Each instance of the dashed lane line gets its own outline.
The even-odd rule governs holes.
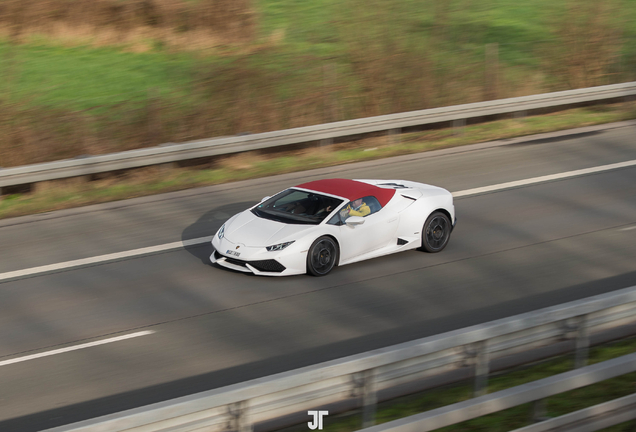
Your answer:
[[[471,189],[452,193],[455,198],[502,190],[534,184],[558,180],[579,176],[591,174],[623,168],[636,166],[636,160],[632,160],[623,162],[600,166],[554,174],[515,181],[489,186]]]
[[[75,260],[24,269],[22,270],[12,271],[0,274],[0,282],[6,280],[18,278],[84,266],[120,260],[126,258],[135,257],[177,249],[188,246],[200,244],[211,241],[212,236],[207,236],[183,241],[175,242],[154,246],[125,251]]]
[[[129,334],[110,338],[86,343],[62,348],[30,355],[0,361],[0,367],[8,365],[54,355],[87,348],[111,343],[148,335],[155,333],[153,330],[147,330]]]

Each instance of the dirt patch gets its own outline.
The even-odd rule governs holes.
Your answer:
[[[255,12],[249,0],[202,0],[198,1],[170,0],[36,0],[29,1],[15,0],[3,0],[0,4],[0,30],[15,42],[26,42],[35,35],[46,35],[67,43],[88,42],[96,45],[127,44],[135,46],[137,50],[146,50],[156,42],[185,49],[198,49],[224,43],[237,43],[250,41],[255,37],[257,21]]]

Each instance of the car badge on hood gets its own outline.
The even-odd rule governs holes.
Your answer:
[[[237,251],[240,247],[241,246],[236,246]]]

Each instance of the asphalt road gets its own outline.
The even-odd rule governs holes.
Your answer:
[[[300,367],[626,287],[636,285],[636,166],[455,199],[459,223],[445,252],[433,255],[412,251],[338,268],[326,277],[259,278],[208,265],[209,246],[205,244],[0,282],[0,431],[38,430]],[[318,170],[0,221],[0,273],[212,235],[230,215],[285,187],[318,178],[401,178],[438,185],[456,191],[636,159],[636,125],[573,133],[562,138],[527,139],[513,144],[480,145]],[[127,340],[11,363],[6,361],[145,330],[155,333]]]

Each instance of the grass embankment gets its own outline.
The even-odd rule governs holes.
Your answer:
[[[634,393],[636,389],[636,373],[631,373],[592,385],[550,397],[545,400],[546,416],[556,417],[585,408]],[[376,417],[377,423],[383,423],[473,398],[473,382],[436,389],[379,404]],[[501,432],[513,430],[531,424],[532,404],[526,404],[438,430],[444,432]],[[491,393],[569,371],[574,367],[573,355],[569,355],[504,373],[490,378],[487,392]],[[590,353],[589,365],[636,352],[636,340],[631,339],[609,345],[593,348]],[[343,415],[325,417],[324,430],[330,432],[347,432],[361,429],[361,414],[356,412]],[[636,423],[633,421],[605,429],[604,432],[613,432],[632,431]],[[296,432],[305,431],[307,427],[305,424],[283,430],[286,432]]]
[[[430,0],[318,0],[311,2],[280,0],[231,1],[227,0],[35,0],[31,1],[3,0],[0,17],[0,166],[6,167],[66,158],[246,132],[254,133],[375,115],[631,80],[636,79],[636,0],[569,0],[565,2],[539,0],[522,4],[514,0],[483,2],[467,0],[434,1]]]
[[[513,137],[636,118],[636,108],[633,102],[615,105],[580,108],[552,114],[518,119],[503,120],[468,126],[457,135],[450,129],[404,134],[394,138],[398,142],[392,142],[387,136],[366,139],[356,142],[309,149],[302,151],[266,155],[258,152],[245,153],[216,160],[208,168],[168,168],[160,167],[141,169],[118,175],[110,175],[100,180],[73,179],[39,183],[32,193],[7,195],[0,202],[0,218],[4,218],[118,200],[195,187],[261,177],[347,163],[381,158]]]

